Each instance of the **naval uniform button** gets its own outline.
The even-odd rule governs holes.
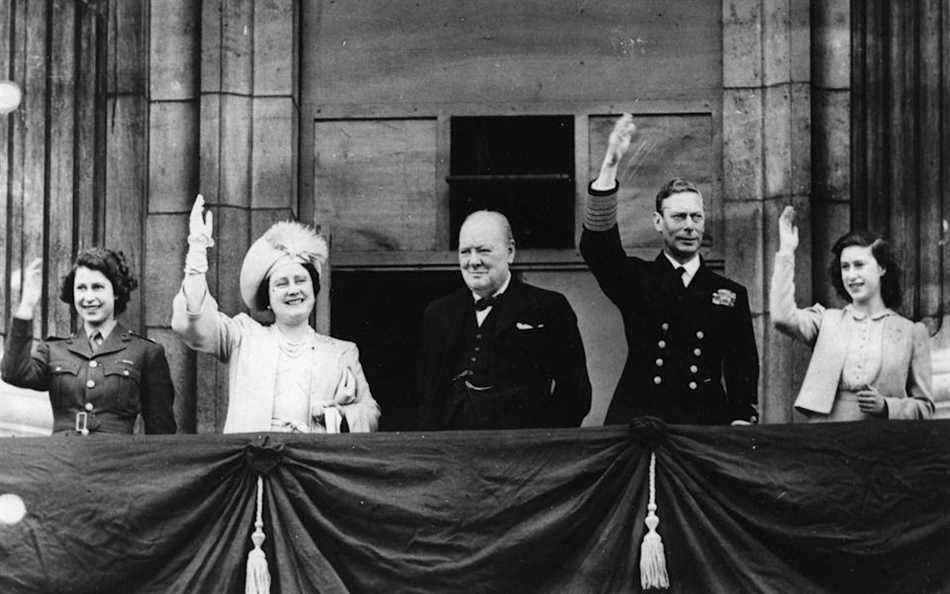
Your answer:
[[[662,367],[664,363],[664,360],[661,358],[657,358],[655,362],[656,366],[658,367]]]
[[[696,373],[698,372],[698,367],[695,365],[691,365],[689,368],[690,372],[695,374]]]
[[[655,376],[653,379],[654,383],[658,385],[661,384],[662,380],[663,379],[659,376]]]
[[[689,381],[688,387],[692,390],[696,390],[698,386],[696,382],[691,381],[690,383]]]
[[[669,324],[667,322],[663,322],[661,325],[661,329],[666,332],[669,328]]]
[[[92,403],[88,402],[84,405],[85,410],[90,412],[93,411],[94,407]]]
[[[704,338],[704,334],[702,330],[696,332],[696,336],[698,339],[702,339]]]
[[[665,348],[667,343],[666,342],[665,340],[659,340],[657,344],[659,348],[663,349],[664,348]]]
[[[91,380],[88,380],[86,383],[86,387],[92,389],[90,388],[94,388],[96,384],[95,381]]]
[[[89,363],[89,367],[94,368],[98,367],[99,363],[95,360],[91,360]]]
[[[696,348],[693,352],[695,356],[699,357],[702,354],[702,350],[700,348]]]

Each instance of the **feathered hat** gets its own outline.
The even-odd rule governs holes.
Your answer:
[[[301,264],[311,263],[319,275],[322,275],[322,268],[328,257],[328,247],[325,240],[310,227],[293,221],[283,221],[273,224],[265,234],[251,245],[244,258],[240,275],[240,287],[243,300],[248,307],[255,310],[263,309],[257,302],[256,295],[260,285],[269,275],[274,266],[281,262],[297,262]]]

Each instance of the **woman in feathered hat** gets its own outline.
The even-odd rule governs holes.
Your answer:
[[[339,432],[344,423],[353,432],[376,431],[380,413],[361,368],[356,344],[318,334],[308,323],[320,285],[320,274],[328,255],[327,243],[310,228],[295,222],[278,222],[250,247],[241,266],[240,285],[243,301],[251,310],[272,310],[275,322],[265,327],[243,312],[232,318],[218,311],[216,300],[209,293],[205,277],[207,269],[206,249],[212,246],[212,213],[204,213],[204,200],[199,194],[191,212],[184,281],[173,303],[172,329],[193,349],[211,353],[229,364],[229,401],[224,433],[267,431],[300,432]]]

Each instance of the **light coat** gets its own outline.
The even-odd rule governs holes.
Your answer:
[[[794,406],[805,414],[812,415],[809,420],[840,420],[836,418],[822,418],[822,415],[831,415],[835,408],[839,384],[846,357],[849,340],[847,318],[852,315],[850,309],[827,309],[817,304],[809,308],[799,309],[794,302],[794,255],[776,253],[770,293],[770,314],[777,329],[814,347],[807,372]],[[934,410],[931,383],[931,360],[928,332],[922,324],[913,322],[891,311],[884,321],[881,370],[872,384],[885,397],[889,419],[921,419],[930,417]]]
[[[270,431],[274,404],[276,375],[279,353],[279,337],[276,325],[265,326],[243,313],[231,318],[219,311],[215,300],[207,293],[198,312],[188,312],[184,294],[180,291],[173,301],[172,328],[190,348],[213,354],[221,361],[229,364],[228,410],[223,433]],[[332,411],[323,421],[324,405],[333,401],[345,371],[349,370],[356,381],[356,401],[338,407],[339,412],[346,420],[351,432],[376,431],[380,411],[371,393],[359,360],[356,344],[314,333],[315,345],[311,352],[313,374],[311,384],[309,430],[313,432],[334,432],[340,420]]]

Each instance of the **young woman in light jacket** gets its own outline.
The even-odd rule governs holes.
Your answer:
[[[797,308],[794,299],[794,253],[798,243],[798,230],[794,223],[794,209],[788,205],[779,218],[780,248],[776,256],[770,291],[770,312],[774,325],[781,331],[814,347],[806,375],[794,406],[811,421],[848,421],[878,419],[921,419],[930,417],[934,410],[931,383],[931,358],[928,332],[922,324],[912,322],[893,311],[900,305],[899,269],[884,238],[864,232],[851,232],[838,239],[833,249],[834,259],[828,271],[838,295],[850,303],[841,309],[825,308],[819,304],[803,309]]]
[[[355,344],[319,334],[308,324],[320,286],[320,272],[327,258],[327,244],[309,228],[294,222],[277,223],[250,247],[243,261],[240,278],[241,294],[246,305],[253,310],[272,310],[275,322],[264,326],[243,312],[232,318],[219,311],[215,300],[209,293],[205,275],[207,268],[206,249],[212,245],[212,213],[203,214],[204,200],[199,194],[192,209],[184,281],[173,303],[172,327],[190,348],[214,354],[229,365],[229,404],[223,433],[270,431],[287,432],[338,432],[344,427],[353,432],[376,431],[380,412],[364,376]]]

